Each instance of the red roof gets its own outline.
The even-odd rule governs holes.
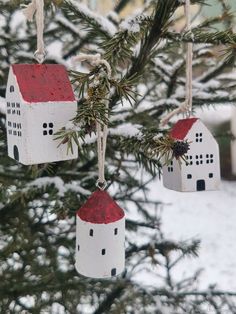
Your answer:
[[[114,222],[119,220],[123,218],[124,217],[124,213],[123,209],[118,206],[118,205],[110,196],[106,191],[97,190],[92,194],[84,205],[78,210],[77,214],[80,218],[80,219],[91,223],[98,224],[106,224]]]
[[[66,69],[63,65],[53,64],[16,64],[12,65],[13,73],[15,74],[20,91],[24,100],[30,103],[35,102],[46,102],[53,101],[51,102],[64,101],[75,101],[74,94],[68,76]]]
[[[188,118],[186,119],[182,119],[177,122],[174,126],[170,132],[170,136],[175,139],[180,140],[184,140],[189,131],[192,127],[194,123],[199,119],[197,118]]]

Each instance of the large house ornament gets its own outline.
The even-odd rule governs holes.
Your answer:
[[[165,187],[173,190],[185,192],[211,190],[218,190],[220,183],[220,169],[219,148],[217,142],[209,130],[199,118],[186,118],[178,121],[174,126],[170,132],[170,137],[175,140],[181,141],[182,140],[188,140],[189,144],[189,149],[186,155],[185,154],[186,161],[174,158],[170,163],[163,166],[163,183]]]
[[[76,116],[77,108],[77,103],[65,67],[61,65],[51,64],[42,64],[46,55],[43,38],[44,22],[44,0],[33,0],[23,11],[26,17],[30,22],[35,15],[37,30],[37,49],[34,54],[36,61],[40,64],[16,64],[11,66],[8,78],[6,95],[7,109],[6,119],[7,131],[8,155],[23,164],[28,165],[60,161],[74,159],[78,157],[78,150],[74,143],[73,152],[68,153],[66,145],[59,146],[59,140],[55,140],[53,135],[63,127],[67,125],[70,120]]]
[[[8,155],[23,164],[28,165],[52,162],[74,159],[78,157],[78,151],[74,142],[73,152],[67,152],[66,144],[58,147],[59,141],[54,139],[53,135],[63,127],[76,115],[77,105],[67,72],[64,66],[55,64],[15,64],[10,67],[6,93],[7,111],[6,117],[7,131]]]

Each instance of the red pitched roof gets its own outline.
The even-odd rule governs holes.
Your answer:
[[[124,217],[124,213],[123,209],[119,207],[117,203],[112,199],[106,191],[97,190],[92,194],[84,205],[78,210],[77,214],[80,218],[80,219],[91,223],[98,224],[106,224],[114,222],[119,220],[123,218]]]
[[[188,118],[186,119],[182,119],[177,122],[174,126],[170,132],[170,136],[174,139],[180,140],[184,140],[188,132],[196,121],[199,119],[197,118]]]
[[[30,103],[35,102],[46,102],[53,101],[51,102],[64,101],[74,101],[75,99],[74,95],[68,76],[66,69],[63,65],[53,64],[16,64],[12,65],[13,73],[15,74],[20,91],[24,100]]]

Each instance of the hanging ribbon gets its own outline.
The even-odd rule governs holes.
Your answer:
[[[44,46],[43,34],[44,30],[44,0],[32,0],[32,1],[24,10],[23,8],[23,12],[26,17],[28,21],[33,21],[33,18],[35,14],[36,16],[37,36],[37,49],[35,53],[34,54],[35,58],[40,64],[44,61],[46,54]]]
[[[193,50],[193,46],[192,42],[188,42],[187,44],[186,65],[186,89],[185,102],[181,104],[178,108],[172,111],[168,114],[161,120],[161,124],[164,125],[168,123],[171,118],[177,114],[182,113],[186,113],[188,117],[189,116],[191,115],[192,111],[192,70]],[[185,0],[185,7],[186,25],[186,29],[185,27],[186,32],[192,31],[191,30],[191,17],[190,4],[190,0]]]
[[[107,141],[108,131],[108,126],[105,124],[97,120],[96,123],[97,139],[98,161],[98,179],[96,185],[99,189],[103,190],[107,187],[107,183],[105,179],[105,158]],[[102,59],[100,54],[93,55],[81,54],[78,56],[73,58],[73,61],[85,61],[89,62],[92,66],[96,66],[103,65],[106,67],[107,71],[108,78],[110,78],[112,73],[111,67],[110,65],[106,60]],[[108,117],[109,99],[105,101],[106,113],[106,119],[108,119]]]

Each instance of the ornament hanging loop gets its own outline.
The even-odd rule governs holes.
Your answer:
[[[38,51],[39,50],[35,51],[34,56],[35,60],[40,64],[42,64],[44,61],[46,56],[46,52],[44,51],[43,53]]]
[[[107,184],[108,185],[106,180],[102,182],[98,179],[96,183],[96,187],[97,187],[101,190],[103,191],[104,190],[107,188]]]
[[[35,14],[37,30],[37,49],[35,53],[34,52],[34,56],[37,62],[41,64],[45,60],[46,52],[45,52],[43,35],[44,29],[44,0],[32,0],[32,2],[27,6],[23,9],[23,13],[26,17],[28,21],[32,21]]]

